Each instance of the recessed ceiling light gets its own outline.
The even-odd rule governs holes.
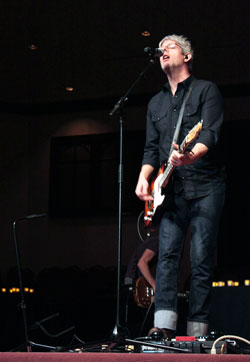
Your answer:
[[[146,30],[142,32],[142,36],[147,37],[151,36],[150,32]]]
[[[36,48],[38,48],[36,44],[30,44],[28,47],[29,49],[33,51],[36,50],[38,49]]]
[[[74,88],[72,87],[67,86],[69,87],[65,87],[66,91],[71,92],[75,91],[74,90]]]

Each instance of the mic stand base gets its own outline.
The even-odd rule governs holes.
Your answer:
[[[115,325],[115,326],[113,330],[112,336],[112,340],[118,343],[126,341],[125,340],[125,331],[123,327],[118,325]]]
[[[30,341],[28,341],[24,343],[9,351],[10,352],[18,352],[24,351],[25,348],[27,351],[28,352],[32,352],[32,347],[36,347],[44,349],[51,351],[57,351],[61,348],[59,347],[57,347],[41,344]]]

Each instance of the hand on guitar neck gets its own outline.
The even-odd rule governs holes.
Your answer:
[[[172,153],[169,159],[169,163],[175,167],[179,166],[188,165],[192,164],[200,158],[203,157],[208,150],[208,147],[203,144],[199,143],[196,144],[191,151],[183,153],[179,152],[179,147],[180,146],[175,143],[173,143],[173,147],[175,148]]]

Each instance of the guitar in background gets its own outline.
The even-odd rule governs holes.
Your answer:
[[[150,304],[154,302],[154,291],[152,287],[143,276],[140,276],[136,281],[134,293],[134,299],[138,307],[147,308],[151,305]],[[188,300],[189,294],[188,290],[187,292],[179,292],[178,294],[178,298],[180,299],[184,299]]]
[[[148,282],[143,276],[142,276],[137,279],[135,284],[134,299],[136,303],[139,307],[146,308],[148,308],[150,305],[154,300],[154,291],[152,287]]]

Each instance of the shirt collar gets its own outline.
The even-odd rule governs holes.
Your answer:
[[[191,83],[194,79],[194,77],[192,74],[182,82],[178,83],[177,89],[179,89],[183,87],[187,90],[188,90]],[[168,81],[167,81],[164,86],[164,91],[171,91],[171,89]]]

